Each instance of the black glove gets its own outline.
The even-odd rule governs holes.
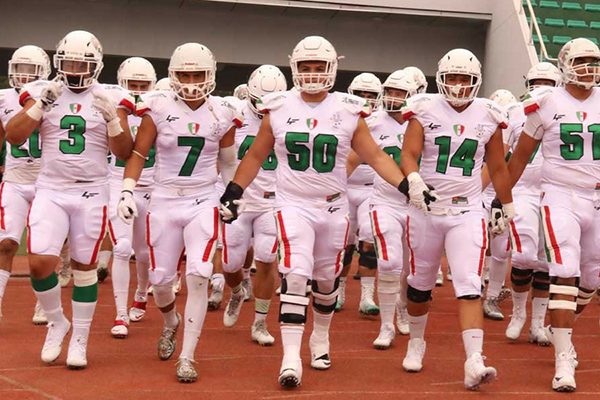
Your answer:
[[[241,200],[244,191],[241,186],[231,181],[226,188],[224,194],[221,196],[220,201],[221,205],[220,209],[220,213],[222,217],[223,222],[230,223],[237,219],[239,214],[243,211],[243,200]]]

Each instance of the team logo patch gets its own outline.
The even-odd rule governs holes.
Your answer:
[[[576,115],[577,119],[581,122],[584,122],[587,116],[587,113],[585,112],[580,111],[576,113]]]
[[[454,132],[457,136],[461,136],[463,134],[465,130],[465,126],[464,126],[460,124],[455,124],[453,127]]]
[[[77,103],[71,103],[69,106],[72,113],[77,114],[81,109],[81,105]]]
[[[318,122],[317,120],[313,118],[308,118],[306,122],[309,129],[311,130],[317,127]]]
[[[193,123],[193,122],[188,124],[188,129],[191,134],[194,135],[199,131],[200,125],[197,123]]]

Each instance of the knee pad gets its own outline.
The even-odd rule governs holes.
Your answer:
[[[280,303],[279,322],[291,324],[302,324],[306,323],[306,310],[309,303],[309,299],[306,293],[306,288],[307,282],[306,278],[295,274],[287,274],[282,277]]]
[[[324,283],[319,284],[319,282],[315,280],[312,281],[313,307],[316,310],[325,313],[329,313],[334,312],[337,300],[339,283],[339,277],[334,281],[332,290],[328,290],[324,287]]]
[[[513,285],[518,286],[525,286],[532,282],[533,276],[533,270],[527,270],[519,269],[515,267],[512,267],[511,272],[511,281]]]
[[[400,278],[398,275],[386,273],[382,273],[380,272],[378,276],[378,293],[385,294],[396,294],[399,292],[400,284]]]
[[[543,291],[548,291],[549,289],[550,284],[549,282],[550,278],[548,272],[538,271],[533,273],[533,277],[532,288]]]
[[[577,305],[580,306],[585,306],[591,302],[595,290],[584,289],[580,288],[578,294],[577,301]]]
[[[376,253],[374,249],[370,250],[369,251],[365,250],[364,242],[360,240],[359,245],[359,265],[367,268],[371,270],[377,269],[377,257]]]
[[[481,296],[479,295],[466,295],[458,297],[459,300],[477,300],[481,298]]]
[[[113,245],[113,255],[118,258],[125,259],[129,259],[131,256],[132,248],[132,244],[130,240],[126,238],[121,238]]]
[[[74,286],[81,287],[85,287],[93,285],[97,283],[98,281],[97,273],[96,269],[85,271],[77,270],[73,269],[73,276]]]
[[[350,245],[346,247],[344,256],[343,263],[344,266],[349,265],[352,263],[352,259],[355,251],[355,245]]]
[[[431,295],[432,291],[431,290],[423,291],[416,289],[409,285],[407,291],[407,299],[414,303],[425,303],[431,300]]]
[[[163,308],[172,304],[175,300],[175,295],[173,291],[173,282],[169,282],[168,284],[158,285],[153,285],[153,295],[156,306],[160,308]]]
[[[577,303],[576,300],[579,294],[579,290],[577,286],[566,284],[561,284],[557,282],[557,277],[552,277],[550,286],[549,291],[550,296],[549,298],[548,309],[553,310],[553,309],[568,310],[575,311],[577,307]],[[556,295],[569,296],[573,299],[570,300],[556,299]],[[578,283],[578,278],[575,282]]]

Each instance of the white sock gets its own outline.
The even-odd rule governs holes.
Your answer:
[[[225,283],[225,279],[223,274],[219,273],[217,273],[212,275],[211,280],[211,286],[213,290],[223,291]]]
[[[128,296],[130,280],[129,259],[125,259],[117,257],[114,257],[112,267],[112,284],[116,307],[117,317],[127,315]]]
[[[375,277],[361,277],[360,282],[361,280],[361,289],[370,288],[374,288],[375,284]]]
[[[98,259],[98,268],[108,268],[108,263],[109,263],[112,252],[111,250],[102,250],[99,252]]]
[[[239,297],[241,294],[243,287],[241,283],[235,287],[231,288],[231,293],[232,297]]]
[[[10,272],[5,270],[0,270],[0,308],[1,308],[3,296],[7,285],[8,280],[10,277]],[[1,310],[0,313],[1,315]]]
[[[201,332],[207,311],[208,301],[208,283],[207,279],[194,275],[187,275],[186,280],[188,291],[185,309],[185,319],[183,345],[180,357],[186,357],[193,360],[195,351]]]
[[[419,338],[420,339],[424,339],[424,335],[428,317],[428,313],[424,315],[420,316],[411,316],[409,312],[408,316],[410,335],[411,339]]]
[[[49,323],[62,323],[65,318],[63,311],[61,297],[61,288],[58,284],[51,289],[41,292],[34,291],[37,298],[43,309]]]
[[[516,292],[513,288],[512,292],[513,308],[513,315],[518,315],[525,318],[527,314],[526,307],[527,299],[530,292]]]
[[[255,316],[254,323],[255,323],[266,320],[266,318],[268,311],[270,307],[271,300],[269,299],[263,299],[255,298]]]
[[[250,279],[251,274],[250,269],[251,268],[242,268],[243,275],[243,279],[246,280],[246,279]]]
[[[508,260],[497,260],[492,257],[486,258],[486,260],[488,262],[489,276],[489,281],[487,291],[486,298],[490,298],[493,297],[497,298],[500,294],[501,289],[506,277],[508,265]]]
[[[143,299],[138,299],[136,296],[136,301],[146,301],[147,297],[147,292],[149,284],[149,273],[150,263],[145,261],[143,262],[138,259],[136,260],[137,282],[137,293],[143,295]],[[113,268],[114,271],[114,265]]]
[[[83,336],[87,340],[90,330],[91,323],[93,318],[97,302],[82,302],[72,301],[73,317],[73,329],[72,340],[77,336]]]
[[[281,323],[281,333],[282,343],[284,355],[283,359],[300,360],[300,353],[303,331],[304,333],[304,324],[291,324]]]
[[[548,298],[534,297],[532,299],[532,325],[536,325],[542,327],[544,326],[545,317],[549,300]]]
[[[329,332],[330,326],[334,312],[323,314],[314,310],[313,311],[313,335],[321,341],[325,343],[329,343]]]
[[[467,358],[470,358],[473,354],[478,353],[482,354],[484,330],[480,329],[470,329],[462,331],[463,342]]]
[[[393,326],[397,300],[399,287],[399,278],[395,283],[384,280],[382,281],[380,273],[379,278],[379,282],[377,290],[382,326],[388,324]]]
[[[568,353],[572,345],[571,340],[572,332],[572,328],[559,328],[551,327],[552,332],[553,334],[553,338],[552,342],[555,348],[555,355],[557,356],[563,352]]]

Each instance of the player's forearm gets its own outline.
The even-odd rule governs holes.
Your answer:
[[[255,178],[264,160],[260,160],[260,158],[253,155],[249,151],[238,166],[238,167],[232,181],[239,185],[245,190]]]
[[[509,175],[509,179],[512,187],[517,183],[525,169],[527,165],[530,156],[528,156],[522,152],[516,151],[511,157],[508,163],[507,167]]]
[[[487,164],[485,164],[482,169],[481,177],[482,183],[482,190],[485,190],[491,182],[491,179],[490,174],[488,169]]]
[[[404,152],[404,148],[401,157],[401,169],[402,173],[406,176],[414,172],[419,172],[419,166],[417,160],[419,158],[407,152]]]
[[[506,165],[502,165],[502,166],[494,170],[490,169],[490,175],[496,192],[496,196],[502,204],[508,204],[513,202],[511,190],[512,186],[508,169]]]
[[[141,175],[144,165],[146,160],[133,152],[127,161],[124,172],[123,179],[132,179],[137,181]]]
[[[400,183],[404,178],[403,173],[391,157],[387,156],[382,150],[380,154],[374,159],[370,165],[383,179],[394,187],[398,187]]]
[[[38,128],[39,128],[40,122],[35,120],[26,114],[25,110],[23,110],[13,117],[6,127],[6,140],[13,145],[19,145],[29,138],[32,133]]]

